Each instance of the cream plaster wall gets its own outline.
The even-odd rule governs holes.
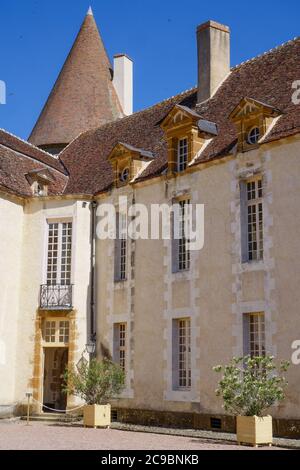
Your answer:
[[[96,241],[97,350],[99,355],[113,352],[113,324],[127,322],[127,387],[117,406],[146,409],[213,413],[222,412],[221,402],[214,394],[218,377],[211,369],[214,365],[228,361],[234,355],[242,354],[243,348],[242,318],[244,313],[265,311],[267,350],[281,359],[291,359],[293,341],[300,340],[299,290],[300,278],[300,251],[298,247],[300,224],[298,213],[300,202],[299,139],[290,138],[283,142],[265,145],[257,149],[169,180],[163,177],[135,187],[123,187],[99,198],[100,205],[108,202],[118,205],[118,195],[127,195],[129,199],[146,205],[166,203],[170,205],[175,197],[187,194],[191,197],[191,203],[205,204],[205,244],[201,252],[192,252],[190,272],[172,274],[171,242],[167,240],[128,241],[127,278],[125,282],[114,283],[114,240]],[[73,240],[73,264],[74,304],[78,334],[76,342],[76,361],[80,359],[86,343],[86,320],[89,310],[90,255],[90,206],[82,201],[54,200],[32,200],[23,207],[2,197],[0,201],[1,232],[0,243],[1,270],[0,313],[0,403],[4,405],[23,400],[33,377],[34,339],[40,285],[43,281],[47,218],[72,218],[74,223]],[[265,249],[264,262],[241,264],[241,240],[239,184],[240,179],[258,170],[262,175],[264,191],[264,227]],[[179,392],[172,389],[172,319],[190,316],[192,327],[192,391]],[[272,411],[275,417],[300,418],[299,404],[300,366],[293,365],[288,373],[289,383],[287,401]]]
[[[291,359],[291,345],[300,330],[298,309],[300,300],[297,287],[300,281],[298,239],[300,224],[297,215],[300,200],[299,141],[290,138],[284,145],[274,143],[237,156],[222,163],[208,166],[192,174],[187,174],[168,181],[162,178],[134,188],[136,203],[152,204],[172,203],[173,198],[187,192],[191,197],[193,203],[205,204],[205,243],[203,251],[192,253],[191,272],[172,274],[170,242],[161,240],[135,241],[134,288],[130,278],[124,283],[114,284],[113,279],[114,242],[98,242],[99,287],[100,297],[98,304],[99,326],[98,330],[99,342],[112,352],[112,324],[120,319],[127,319],[129,325],[130,371],[133,393],[130,398],[119,401],[118,406],[147,409],[212,413],[222,412],[221,401],[214,396],[218,377],[211,369],[214,365],[228,361],[234,355],[243,354],[243,313],[265,311],[267,351],[281,359]],[[264,221],[265,255],[263,263],[241,263],[240,199],[239,188],[240,179],[257,172],[262,173],[264,188]],[[172,319],[189,316],[192,320],[192,366],[193,386],[190,392],[172,391],[171,333]],[[300,417],[299,406],[300,366],[292,366],[288,375],[290,383],[286,403],[272,410],[275,417]],[[101,202],[116,201],[120,190],[116,190]]]
[[[36,200],[25,205],[25,218],[23,234],[22,251],[21,285],[19,307],[19,324],[23,326],[18,329],[16,381],[15,401],[22,401],[27,390],[32,390],[32,379],[38,379],[33,376],[34,360],[35,322],[38,312],[40,284],[45,283],[47,232],[47,220],[53,219],[57,220],[65,218],[72,219],[73,225],[72,281],[74,285],[73,295],[76,323],[75,327],[78,332],[76,343],[75,362],[79,360],[85,348],[86,340],[86,319],[89,306],[90,246],[90,214],[89,203],[84,207],[83,201],[40,201]]]
[[[22,233],[23,221],[23,205],[0,195],[0,258],[1,262],[0,277],[0,283],[1,287],[0,292],[0,415],[3,413],[8,413],[12,411],[11,405],[15,403],[15,372],[17,365],[16,359],[17,339],[17,327],[19,319],[20,268],[21,262]]]

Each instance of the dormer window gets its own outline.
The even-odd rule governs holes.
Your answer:
[[[178,172],[182,172],[187,168],[188,160],[188,140],[187,138],[183,138],[178,140],[178,161],[177,170]]]
[[[34,170],[31,172],[25,175],[27,180],[30,185],[33,196],[38,197],[44,197],[48,195],[48,187],[54,180],[52,173],[47,169],[44,169],[40,170]]]
[[[195,111],[185,106],[179,105],[175,105],[172,109],[160,124],[164,132],[167,141],[168,157],[168,170],[169,174],[174,175],[183,173],[188,167],[195,157],[199,154],[205,143],[218,134],[217,125],[204,119]]]
[[[252,127],[248,134],[247,140],[250,145],[257,144],[259,140],[260,136],[260,131],[258,127]]]
[[[134,181],[137,176],[141,174],[146,167],[154,158],[152,153],[143,149],[137,148],[125,143],[119,142],[113,149],[108,157],[115,175],[114,180],[115,187],[122,187]]]
[[[274,123],[274,119],[281,115],[281,111],[274,107],[251,98],[245,97],[238,104],[231,113],[229,117],[234,124],[236,125],[238,138],[238,151],[245,152],[257,147],[270,128],[271,124]]]

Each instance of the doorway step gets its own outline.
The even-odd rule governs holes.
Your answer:
[[[69,415],[57,413],[41,413],[43,414],[30,416],[30,421],[33,422],[41,422],[54,424],[59,423],[79,423],[83,420],[81,416],[72,415],[68,414]],[[25,416],[21,417],[21,421],[26,421],[28,417]]]

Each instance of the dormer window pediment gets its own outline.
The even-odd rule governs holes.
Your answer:
[[[187,107],[180,105],[175,105],[163,120],[160,125],[164,132],[167,141],[168,149],[168,172],[172,174],[181,173],[185,171],[190,163],[199,152],[206,141],[214,136],[218,134],[217,126],[215,123],[205,120],[195,111]]]
[[[114,183],[115,187],[121,187],[126,185],[130,183],[143,169],[154,158],[152,152],[143,149],[137,148],[129,144],[119,142],[114,148],[109,156],[109,160],[112,166],[114,173]]]
[[[238,135],[238,151],[247,151],[252,149],[259,145],[259,143],[268,130],[274,119],[281,115],[281,111],[280,110],[272,106],[254,99],[245,97],[240,102],[234,109],[228,118],[236,124]]]

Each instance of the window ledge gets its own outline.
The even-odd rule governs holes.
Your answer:
[[[265,265],[264,260],[259,260],[261,261],[249,261],[242,263],[241,264],[241,272],[247,272],[264,271],[265,269]]]
[[[120,280],[114,281],[114,289],[116,290],[120,290],[128,288],[128,279],[123,279],[125,280]]]
[[[195,392],[195,390],[189,389],[184,390],[180,389],[182,390],[171,390],[165,393],[164,395],[164,399],[165,401],[184,402],[192,402],[196,401],[199,402],[200,400],[199,393]]]
[[[175,280],[189,280],[191,275],[191,273],[190,269],[186,269],[188,270],[177,271],[179,272],[172,273],[174,281]]]

